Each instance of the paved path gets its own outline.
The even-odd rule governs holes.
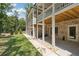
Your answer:
[[[31,36],[24,34],[28,39],[35,47],[43,56],[68,56],[72,54],[68,52],[68,51],[60,49],[61,48],[55,47],[54,47],[48,43],[39,39],[32,38]]]

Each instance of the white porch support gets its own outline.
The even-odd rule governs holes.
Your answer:
[[[26,8],[26,14],[27,12],[26,17],[26,32],[28,35],[28,13]]]
[[[44,20],[42,22],[42,40],[45,41],[45,27]],[[43,12],[44,14],[44,3],[43,5]],[[44,19],[44,15],[43,14],[43,19]]]
[[[38,23],[37,25],[37,40],[38,38]]]
[[[52,45],[55,46],[55,20],[54,9],[54,4],[52,4],[52,8],[53,6],[52,11]]]
[[[36,21],[37,25],[37,40],[38,38],[38,21],[37,23],[38,18]],[[37,18],[38,16],[38,4],[37,6]]]
[[[43,22],[42,29],[42,40],[45,41],[45,36],[44,38],[45,34],[45,25],[43,20],[42,24]]]
[[[35,33],[34,22],[35,21],[34,18],[34,7],[33,10],[33,23],[32,21],[33,25],[33,38],[35,38]]]

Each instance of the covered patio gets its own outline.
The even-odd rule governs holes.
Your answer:
[[[79,20],[76,19],[79,19],[79,6],[74,7],[75,7],[66,11],[63,12],[57,15],[56,15],[56,27],[57,27],[57,34],[54,35],[58,36],[58,38],[56,37],[55,42],[57,47],[61,48],[62,49],[69,51],[70,53],[72,53],[73,56],[79,56],[79,52],[78,51],[79,51],[79,37],[78,36],[79,35],[78,32],[79,32],[79,27],[78,26],[79,26]],[[65,40],[63,40],[63,35]],[[71,38],[71,37],[74,37],[74,38]],[[76,25],[78,25],[76,26]],[[72,28],[74,28],[72,29]],[[70,26],[70,27],[69,27]],[[74,29],[74,30],[73,30]]]
[[[79,6],[77,6],[73,8],[66,11],[65,11],[55,16],[55,22],[56,22],[56,26],[55,27],[57,27],[58,29],[55,28],[55,36],[56,38],[55,38],[55,43],[57,47],[61,48],[61,49],[65,50],[71,53],[73,56],[79,56],[79,52],[78,52],[79,51],[79,39],[78,39],[78,32],[79,32],[79,30],[77,30],[77,29],[79,29],[78,26],[77,26],[76,30],[75,29],[74,30],[70,29],[70,28],[73,28],[71,27],[69,28],[68,26],[70,26],[70,25],[79,25],[79,20],[76,20],[79,19]],[[48,31],[45,31],[45,33],[48,33],[48,36],[47,37],[45,37],[45,41],[49,42],[51,44],[51,41],[53,41],[51,40],[52,37],[51,36],[52,34],[51,32],[53,31],[51,30],[51,18],[48,18],[45,20],[45,25],[47,25],[48,26]],[[67,36],[70,35],[70,36],[73,36],[75,38],[71,39],[71,37]],[[65,36],[65,40],[63,40],[63,34]],[[68,31],[71,31],[71,32],[68,32]],[[73,34],[73,35],[70,34]],[[74,27],[74,26],[73,26]],[[46,29],[45,29],[46,30]],[[69,30],[68,30],[69,29]],[[76,37],[76,38],[75,37]]]

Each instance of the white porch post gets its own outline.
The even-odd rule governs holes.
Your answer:
[[[26,9],[26,32],[28,35],[28,13]]]
[[[37,40],[38,38],[38,23],[37,25]]]
[[[33,25],[33,38],[35,38],[35,33],[34,22],[34,7],[33,10],[33,23],[32,21]]]
[[[38,38],[38,24],[37,20],[39,19],[36,20],[37,24],[37,40]],[[37,18],[38,16],[38,4],[37,6]]]
[[[45,28],[44,19],[42,22],[42,40],[45,41],[45,36],[44,38],[45,34]],[[43,5],[43,14],[44,12],[44,3]],[[43,20],[44,18],[44,13],[43,15]]]
[[[52,11],[52,45],[55,46],[55,20],[54,9],[54,4],[52,4],[52,8],[53,6]]]
[[[45,41],[45,36],[44,38],[45,34],[45,28],[44,21],[41,23],[43,23],[42,26],[42,40]]]

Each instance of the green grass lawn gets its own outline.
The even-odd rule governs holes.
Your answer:
[[[15,35],[7,37],[1,37],[0,40],[0,55],[5,56],[41,56],[41,55],[36,49],[28,40],[24,35],[20,34],[16,35]]]

